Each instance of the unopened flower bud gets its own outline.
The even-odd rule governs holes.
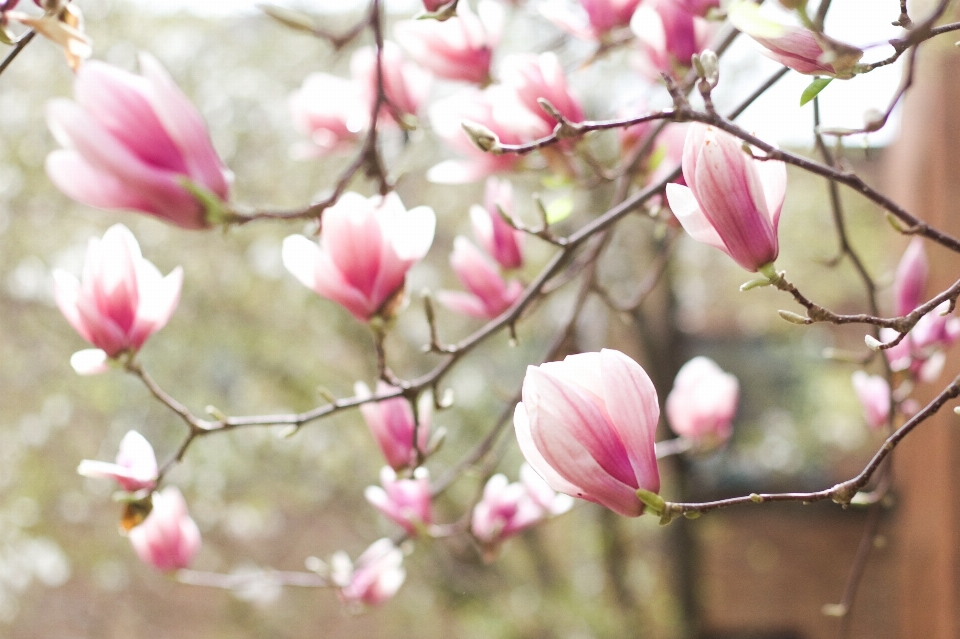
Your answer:
[[[482,151],[496,154],[501,151],[499,137],[489,128],[481,124],[468,120],[463,120],[461,125],[473,144]]]
[[[698,75],[708,83],[713,89],[717,86],[719,79],[719,62],[717,54],[713,51],[708,49],[700,53],[698,57],[699,63],[697,66]]]

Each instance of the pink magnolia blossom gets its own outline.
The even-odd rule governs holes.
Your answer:
[[[348,191],[337,203],[324,212],[320,245],[300,235],[289,236],[284,240],[282,254],[284,266],[302,283],[320,295],[341,304],[360,321],[367,321],[376,316],[391,317],[395,311],[395,302],[402,296],[406,274],[413,264],[424,257],[433,241],[436,219],[432,208],[421,206],[407,211],[396,193],[368,198]]]
[[[584,113],[579,101],[568,88],[565,74],[557,56],[552,52],[538,54],[512,54],[504,58],[499,70],[503,84],[515,93],[517,100],[527,109],[542,120],[549,133],[558,122],[543,110],[537,101],[541,98],[548,100],[564,117],[573,122],[583,122]]]
[[[422,0],[422,3],[426,12],[433,13],[438,11],[442,8],[449,4],[451,0]]]
[[[884,378],[876,375],[869,375],[863,371],[855,371],[852,376],[852,381],[854,388],[862,407],[865,420],[872,429],[877,430],[887,424],[889,416],[891,395],[890,386]]]
[[[515,92],[501,85],[494,85],[484,90],[466,89],[432,103],[429,112],[430,122],[436,135],[465,158],[441,162],[430,169],[427,174],[428,179],[434,183],[457,184],[473,182],[491,175],[512,170],[523,158],[515,154],[496,155],[480,150],[470,139],[462,127],[464,120],[476,123],[491,130],[503,144],[520,144],[550,134],[554,125],[545,126],[543,119],[530,111],[518,101]]]
[[[633,15],[630,25],[640,44],[641,55],[640,68],[651,79],[658,80],[662,72],[676,77],[681,77],[691,66],[692,55],[702,52],[709,42],[712,30],[709,23],[702,18],[690,12],[684,4],[673,0],[656,0],[653,2],[639,7]]]
[[[431,75],[412,62],[405,60],[400,47],[392,41],[385,41],[382,49],[381,66],[384,92],[387,100],[401,116],[416,116],[427,97],[431,83]],[[377,95],[377,61],[376,50],[373,46],[356,50],[351,59],[351,74],[359,89],[361,100],[367,114],[372,111]],[[394,120],[393,110],[385,105],[380,115],[387,123]]]
[[[719,9],[720,5],[720,0],[676,0],[674,1],[683,6],[688,12],[698,16],[707,16],[707,15],[711,9]]]
[[[368,125],[370,111],[361,99],[359,88],[355,82],[325,73],[314,73],[306,77],[301,88],[290,96],[290,106],[294,124],[311,139],[312,146],[304,155],[319,156],[337,152],[348,148],[359,139],[361,133]]]
[[[93,460],[82,460],[76,471],[82,476],[112,479],[125,491],[134,492],[145,489],[151,489],[155,486],[158,473],[157,461],[151,445],[140,433],[130,430],[121,440],[115,464]]]
[[[482,499],[474,508],[471,519],[471,532],[480,543],[487,558],[492,558],[505,540],[547,518],[564,513],[572,507],[574,501],[567,495],[555,493],[546,483],[528,464],[523,464],[520,471],[521,482],[511,484],[503,474],[497,474],[490,478],[484,488]]]
[[[730,437],[732,430],[731,424],[736,412],[739,398],[739,385],[736,377],[723,371],[713,360],[705,357],[696,357],[684,364],[676,376],[673,388],[667,398],[665,407],[670,426],[676,434],[686,439],[710,444],[724,442]]]
[[[686,186],[667,184],[666,193],[671,209],[686,231],[694,239],[724,251],[744,269],[753,272],[773,263],[779,252],[777,229],[786,189],[786,170],[783,162],[754,160],[744,152],[738,139],[710,126],[696,123],[690,125],[683,151],[682,168]]]
[[[748,35],[765,48],[764,53],[772,59],[802,74],[850,78],[855,74],[857,64],[864,53],[861,49],[835,40],[823,34],[804,28],[783,25],[760,16],[759,6],[751,2],[736,2],[728,8],[729,19],[733,25]]]
[[[948,314],[950,301],[946,301],[922,317],[913,328],[897,345],[883,351],[893,371],[905,371],[925,382],[935,381],[942,372],[946,357],[943,351],[953,345],[960,336],[960,318]],[[881,342],[891,342],[900,334],[892,328],[885,328],[880,331]]]
[[[382,538],[371,545],[357,560],[355,566],[345,553],[338,552],[331,559],[331,579],[338,588],[339,598],[345,603],[353,605],[378,605],[394,596],[405,579],[406,573],[402,566],[403,553],[389,538]]]
[[[431,491],[429,474],[426,468],[420,467],[415,470],[412,479],[398,479],[395,471],[387,465],[381,471],[381,486],[368,486],[364,493],[367,500],[387,517],[402,527],[409,535],[416,535],[425,525],[429,525],[432,521]]]
[[[74,86],[76,102],[63,99],[52,101],[48,107],[48,120],[55,137],[64,148],[49,154],[45,168],[52,181],[67,195],[85,204],[106,209],[130,209],[148,213],[178,226],[191,229],[204,228],[211,223],[205,206],[184,183],[189,182],[221,200],[227,200],[231,176],[215,152],[205,125],[199,114],[154,57],[144,54],[139,58],[143,76],[138,76],[98,61],[84,63],[77,73]]]
[[[923,302],[929,267],[922,239],[916,236],[909,244],[897,268],[894,282],[895,314],[902,316],[909,314]]]
[[[471,206],[470,213],[474,234],[481,245],[504,269],[519,269],[523,263],[523,246],[526,234],[514,228],[500,215],[500,209],[509,216],[513,212],[513,190],[510,182],[492,177],[487,179],[483,206],[475,205]]]
[[[527,461],[554,490],[597,503],[626,516],[639,516],[645,507],[636,493],[641,488],[654,493],[659,492],[660,480],[655,454],[654,437],[659,417],[659,407],[655,388],[644,370],[626,355],[614,350],[605,349],[599,352],[570,355],[563,361],[528,367],[522,388],[522,401],[515,410],[514,423],[520,449]]]
[[[454,242],[454,250],[450,258],[450,264],[459,279],[469,292],[440,291],[437,299],[445,306],[457,312],[479,318],[490,319],[498,316],[512,305],[522,295],[523,287],[519,281],[514,280],[506,282],[492,261],[464,237],[458,236]]]
[[[129,531],[128,536],[137,554],[142,561],[161,571],[170,571],[188,567],[201,546],[201,535],[195,523],[189,516],[184,498],[176,487],[170,486],[152,496],[152,511],[143,522]]]
[[[581,39],[599,41],[605,40],[610,32],[629,25],[632,16],[641,0],[581,0],[573,9],[566,0],[549,0],[538,6],[541,14],[560,28]]]
[[[366,423],[377,442],[389,466],[397,471],[413,466],[416,462],[417,455],[413,445],[416,423],[413,411],[409,401],[402,396],[377,402],[364,403],[360,407],[360,411]],[[430,402],[423,402],[418,408],[420,423],[417,432],[417,442],[421,453],[426,453],[429,445],[430,437]],[[355,395],[362,398],[371,397],[370,389],[361,382],[356,382],[355,387]],[[383,394],[396,389],[392,386],[380,380],[377,384],[377,394]]]
[[[487,0],[478,6],[479,17],[471,11],[467,3],[458,4],[456,16],[442,22],[434,20],[414,20],[402,21],[395,26],[394,32],[397,40],[415,62],[442,78],[465,81],[482,85],[489,82],[491,61],[494,47],[498,43],[503,21],[503,8],[491,0]]]
[[[107,230],[102,239],[90,238],[81,280],[62,270],[53,271],[55,301],[66,319],[81,336],[100,350],[78,351],[70,361],[79,374],[90,374],[105,371],[106,358],[114,358],[124,353],[138,351],[147,338],[166,324],[178,304],[182,280],[182,269],[178,267],[164,278],[153,264],[143,258],[137,241],[125,226],[118,224]]]

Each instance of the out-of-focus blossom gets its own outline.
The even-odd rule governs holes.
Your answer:
[[[400,116],[416,116],[427,97],[432,80],[431,75],[412,62],[405,60],[400,48],[395,42],[385,41],[381,54],[381,67],[384,93],[386,98]],[[370,113],[377,98],[377,56],[375,47],[365,47],[356,51],[351,58],[351,74],[357,84],[366,113]],[[385,105],[380,116],[387,122],[395,120],[394,111]]]
[[[632,30],[639,40],[641,53],[640,68],[651,79],[656,80],[660,78],[660,73],[666,73],[676,77],[682,77],[691,66],[692,55],[702,52],[707,45],[711,34],[711,28],[707,21],[692,13],[681,3],[674,0],[656,0],[638,8],[633,15],[630,25]]]
[[[49,12],[39,16],[9,10],[19,3],[7,1],[0,9],[2,13],[2,27],[0,27],[0,40],[12,45],[14,41],[4,28],[11,20],[18,22],[40,34],[55,44],[63,48],[66,59],[71,69],[76,72],[83,61],[90,57],[92,50],[91,40],[84,32],[82,12],[72,3],[64,5],[58,12],[50,12],[50,7],[43,6],[47,3],[34,2]]]
[[[357,85],[352,81],[325,73],[313,73],[306,78],[301,88],[294,92],[289,99],[294,123],[302,132],[308,135],[312,144],[304,156],[319,156],[344,150],[357,140],[369,121],[370,111],[361,99]]]
[[[852,381],[854,388],[862,407],[865,420],[872,429],[877,430],[887,424],[889,416],[891,395],[890,386],[884,378],[876,375],[869,375],[863,371],[855,371],[852,376]]]
[[[688,125],[675,123],[664,128],[653,143],[652,148],[648,155],[645,168],[646,174],[645,184],[650,184],[666,177],[681,162]],[[621,157],[625,160],[631,157],[638,149],[639,145],[645,143],[647,138],[654,130],[650,122],[619,129],[618,134],[621,147]],[[675,181],[679,184],[685,184],[681,175]]]
[[[759,6],[751,2],[737,2],[728,7],[728,16],[733,25],[748,35],[765,48],[765,54],[772,59],[802,74],[850,78],[855,74],[856,66],[864,52],[858,48],[835,40],[823,34],[799,27],[786,26],[764,18],[760,13]]]
[[[470,10],[467,3],[459,4],[456,16],[442,22],[434,20],[411,20],[398,23],[394,31],[396,38],[414,61],[442,78],[465,81],[482,85],[489,81],[493,49],[498,43],[503,23],[503,8],[492,0],[485,0],[478,5],[479,17]]]
[[[438,11],[450,3],[450,0],[422,0],[422,3],[426,12],[433,13]]]
[[[522,249],[525,237],[525,233],[512,227],[500,213],[500,209],[509,216],[513,212],[513,194],[511,182],[491,177],[486,182],[483,206],[473,205],[470,209],[470,216],[475,236],[485,250],[505,269],[513,269],[521,267],[523,263],[523,253]]]
[[[367,486],[364,494],[367,500],[387,517],[402,527],[409,535],[415,535],[432,521],[431,491],[429,474],[426,468],[420,467],[415,470],[412,479],[398,479],[395,471],[386,465],[381,471],[381,486]]]
[[[786,189],[786,170],[783,162],[755,160],[743,151],[739,140],[726,133],[706,125],[695,123],[690,125],[684,147],[682,163],[683,175],[687,186],[667,184],[666,193],[672,211],[692,238],[724,251],[742,267],[752,273],[774,262],[779,252],[777,229]]]
[[[545,127],[543,120],[519,103],[514,92],[502,85],[494,85],[484,90],[466,89],[432,103],[429,114],[432,127],[436,135],[465,158],[444,161],[431,168],[427,174],[429,180],[436,183],[457,184],[473,182],[493,174],[512,170],[523,158],[514,154],[497,155],[480,150],[470,139],[463,129],[462,122],[471,121],[491,130],[503,144],[520,144],[548,134],[553,127]]]
[[[732,430],[731,424],[736,412],[739,398],[739,385],[736,376],[725,372],[711,359],[704,357],[696,357],[684,364],[676,376],[673,388],[667,398],[665,408],[670,426],[676,434],[686,439],[700,443],[705,448],[724,442],[730,437]]]
[[[389,538],[382,538],[374,543],[358,557],[355,566],[344,552],[338,552],[331,559],[331,579],[338,588],[339,598],[345,603],[353,605],[378,605],[394,596],[404,581],[406,574],[402,566],[403,553]]]
[[[367,321],[376,316],[391,319],[402,296],[406,274],[413,264],[423,258],[433,241],[436,219],[433,209],[423,206],[407,211],[396,193],[368,198],[349,191],[333,206],[324,212],[320,245],[301,235],[288,236],[284,241],[282,253],[283,263],[290,272],[306,286],[322,296],[339,303],[361,321]]]
[[[491,319],[498,316],[513,304],[523,292],[523,285],[517,280],[506,282],[493,262],[464,237],[458,236],[454,242],[454,250],[450,258],[450,264],[459,279],[469,292],[440,291],[437,299],[451,310],[478,318]]]
[[[416,429],[418,446],[422,454],[427,453],[430,437],[431,403],[423,402],[418,408],[420,423],[417,428],[414,412],[408,400],[402,396],[374,403],[365,403],[360,406],[360,411],[366,423],[377,442],[388,464],[397,472],[415,464],[417,455],[413,445],[415,428]],[[355,386],[355,395],[362,398],[371,397],[370,389],[360,381]],[[397,389],[380,380],[377,384],[377,394],[381,395]]]
[[[487,558],[492,558],[504,540],[550,517],[564,513],[572,507],[574,501],[567,495],[555,493],[546,483],[528,464],[523,464],[520,471],[521,482],[511,484],[503,474],[497,474],[490,478],[485,486],[481,501],[474,507],[471,520],[471,532],[480,543]]]
[[[893,287],[894,291],[895,305],[894,311],[897,316],[905,316],[922,304],[928,275],[929,267],[922,239],[916,236],[909,244],[897,268]]]
[[[541,119],[548,132],[553,130],[558,122],[540,107],[538,99],[542,98],[548,100],[564,117],[573,122],[583,122],[584,113],[579,101],[569,90],[565,74],[557,56],[550,52],[539,54],[512,54],[504,58],[500,66],[500,72],[502,83],[514,92],[519,102],[532,113]]]
[[[603,41],[611,31],[628,26],[640,0],[582,0],[574,7],[566,0],[549,0],[540,4],[539,9],[542,15],[559,27],[575,36],[586,40]]]
[[[655,454],[654,437],[659,417],[659,407],[655,388],[644,370],[625,354],[604,348],[601,352],[570,355],[563,361],[528,367],[522,388],[522,401],[515,410],[514,423],[520,449],[527,461],[554,490],[600,504],[625,516],[639,516],[645,507],[636,493],[638,489],[659,493],[660,481]]]
[[[945,363],[945,355],[943,351],[953,345],[960,336],[960,319],[948,313],[950,302],[946,301],[922,317],[908,334],[896,345],[883,351],[893,371],[899,372],[905,371],[925,382],[935,381],[939,377]],[[892,328],[885,328],[880,331],[881,342],[891,342],[900,334]]]
[[[719,9],[720,5],[720,0],[674,0],[679,4],[683,6],[688,12],[698,16],[707,16],[711,9]]]
[[[106,359],[139,350],[147,338],[166,324],[178,304],[182,281],[182,270],[179,266],[164,278],[153,264],[143,258],[137,241],[125,226],[118,224],[108,229],[101,240],[93,237],[89,241],[81,280],[62,270],[54,270],[55,300],[66,319],[81,336],[100,350],[79,351],[70,360],[78,374],[91,374],[106,371]]]
[[[82,476],[112,479],[125,491],[134,492],[144,489],[152,489],[155,485],[158,472],[158,466],[152,446],[140,433],[130,430],[121,440],[115,464],[93,460],[82,460],[76,471]]]
[[[169,571],[188,567],[201,547],[201,536],[198,528],[188,513],[186,503],[180,491],[175,486],[170,486],[152,496],[152,510],[144,522],[129,531],[128,536],[137,554],[142,561],[161,571]]]
[[[47,173],[58,188],[78,202],[105,209],[132,209],[153,215],[178,226],[194,229],[210,226],[208,203],[227,200],[231,175],[217,156],[202,118],[153,56],[142,54],[139,61],[144,76],[138,76],[98,61],[87,62],[78,71],[74,87],[76,102],[63,99],[51,101],[47,109],[49,125],[56,139],[64,148],[51,153],[46,160]]]

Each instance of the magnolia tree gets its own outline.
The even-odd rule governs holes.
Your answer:
[[[0,67],[4,71],[37,33],[62,46],[75,75],[73,96],[54,100],[46,107],[50,130],[61,147],[45,159],[51,185],[85,206],[157,217],[172,226],[170,238],[251,224],[298,224],[304,233],[286,236],[280,257],[290,276],[325,300],[318,313],[340,304],[372,340],[354,346],[376,362],[376,379],[356,381],[351,397],[322,391],[323,401],[298,413],[230,415],[211,406],[204,414],[179,401],[144,367],[139,354],[176,313],[184,277],[179,267],[164,275],[143,253],[134,234],[118,223],[89,241],[81,273],[55,272],[55,301],[67,322],[91,347],[68,358],[77,374],[131,375],[183,423],[181,442],[158,461],[151,443],[135,430],[124,436],[114,462],[83,460],[78,473],[114,482],[124,505],[121,529],[144,564],[189,583],[239,589],[249,577],[189,570],[202,545],[188,502],[167,476],[199,441],[242,429],[285,426],[290,433],[341,412],[358,409],[383,457],[383,470],[363,495],[396,529],[389,538],[364,537],[368,548],[353,560],[344,552],[306,559],[305,572],[265,572],[272,583],[329,588],[351,609],[384,604],[405,582],[404,558],[429,539],[467,539],[491,563],[512,536],[564,514],[585,499],[624,517],[654,517],[664,524],[726,508],[756,508],[770,502],[833,502],[877,509],[891,486],[888,460],[903,439],[960,394],[960,380],[951,381],[925,406],[911,397],[916,382],[938,382],[946,349],[960,334],[960,321],[953,316],[960,283],[930,295],[925,247],[932,243],[960,253],[960,240],[922,221],[842,163],[843,139],[883,128],[911,85],[917,51],[930,39],[960,29],[960,23],[945,24],[946,0],[914,16],[903,2],[875,6],[903,30],[876,55],[824,32],[831,1],[780,0],[779,13],[741,0],[587,0],[525,7],[488,1],[428,2],[410,18],[387,25],[381,0],[373,0],[354,27],[333,34],[309,15],[279,6],[264,7],[267,18],[341,48],[356,44],[348,76],[312,72],[290,99],[292,121],[304,134],[299,159],[335,158],[339,166],[322,197],[295,210],[275,210],[230,198],[236,177],[219,157],[198,111],[155,57],[142,52],[138,75],[102,62],[85,34],[76,4],[38,1],[41,11],[3,4],[4,36],[14,47]],[[859,398],[867,426],[878,433],[876,452],[855,476],[813,492],[753,493],[707,502],[674,501],[675,487],[661,480],[659,461],[672,456],[708,456],[725,446],[733,431],[741,383],[706,356],[696,356],[681,366],[671,386],[659,385],[655,359],[638,363],[612,343],[596,352],[580,352],[569,340],[591,298],[625,314],[641,306],[669,269],[674,246],[695,241],[721,251],[743,270],[746,281],[732,296],[784,295],[795,306],[778,314],[790,324],[857,325],[866,345],[845,359],[853,374],[844,392]],[[444,411],[457,401],[444,383],[486,341],[508,349],[542,300],[565,286],[574,299],[549,349],[529,365],[511,402],[457,463],[440,466],[434,456],[445,438]],[[788,191],[787,165],[825,179],[834,204],[832,232],[861,279],[865,302],[856,312],[841,314],[804,292],[805,284],[777,268],[780,217]],[[461,203],[474,234],[455,238],[448,263],[461,289],[408,291],[406,274],[430,253],[439,220],[428,202],[396,193],[402,148],[413,135],[427,136],[448,155],[425,174]],[[815,102],[816,157],[787,151],[737,125],[737,117],[789,72],[811,76],[799,103]],[[904,56],[905,76],[886,109],[869,113],[859,130],[820,127],[818,94],[832,82],[852,82]],[[848,188],[876,206],[876,224],[912,237],[893,277],[892,301],[881,293],[848,232],[839,193]],[[666,107],[634,103],[591,113],[567,79],[609,59],[633,64],[626,72]],[[614,243],[634,241],[635,235],[618,238],[624,220],[638,215],[657,248],[640,281],[616,291],[600,283],[598,267]],[[733,109],[716,107],[713,93],[724,89],[723,55],[737,37],[753,39],[756,52],[784,66],[757,87],[742,87]],[[554,52],[500,48],[504,26],[521,11],[535,11],[559,33],[582,42],[583,58],[563,64]],[[419,314],[430,336],[414,362],[391,352],[391,332],[401,314]],[[459,516],[439,518],[433,504],[452,482],[477,481],[475,497],[457,505]],[[515,186],[531,174],[575,197],[533,200],[538,219],[518,214],[531,194]],[[477,328],[467,336],[451,336],[442,321],[447,312],[471,317]],[[515,444],[527,463],[494,474],[505,447]],[[472,203],[457,195],[469,183],[485,184],[483,202]],[[839,615],[850,609],[860,566],[855,566]]]

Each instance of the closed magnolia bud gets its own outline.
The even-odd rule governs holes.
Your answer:
[[[516,406],[514,424],[520,449],[527,461],[553,490],[597,503],[626,516],[640,516],[645,507],[637,495],[638,488],[654,494],[660,490],[660,480],[655,454],[654,437],[659,417],[659,407],[655,388],[644,370],[626,355],[615,350],[605,349],[599,352],[570,355],[563,361],[528,367],[522,386],[522,402]]]
[[[683,150],[682,169],[686,186],[667,184],[666,193],[672,211],[691,237],[725,252],[747,271],[755,272],[776,260],[779,250],[777,230],[786,189],[786,169],[782,162],[756,160],[745,153],[738,139],[713,127],[694,122],[689,128]]]
[[[737,409],[739,394],[739,385],[735,376],[725,372],[711,359],[704,357],[696,357],[682,366],[676,377],[673,388],[667,398],[665,409],[669,423],[674,432],[684,438],[708,446],[727,441],[731,434],[731,425]]]
[[[152,496],[153,507],[149,515],[141,524],[130,530],[128,534],[130,541],[141,560],[159,570],[165,572],[188,567],[201,546],[201,538],[199,530],[188,514],[185,499],[176,487],[170,486]]]
[[[469,292],[440,291],[437,296],[438,301],[454,311],[482,319],[491,319],[498,316],[511,306],[522,295],[523,287],[517,280],[506,282],[493,262],[464,237],[458,236],[454,242],[454,250],[450,258],[451,266],[459,279]]]
[[[76,102],[57,100],[50,103],[47,110],[51,130],[64,148],[49,154],[45,168],[52,181],[67,195],[85,204],[106,209],[132,209],[152,215],[183,228],[196,229],[211,225],[209,202],[198,197],[197,190],[202,188],[209,200],[226,200],[232,175],[224,166],[215,151],[203,120],[156,59],[145,54],[140,57],[143,78],[98,61],[85,62],[77,73],[74,87]]]

